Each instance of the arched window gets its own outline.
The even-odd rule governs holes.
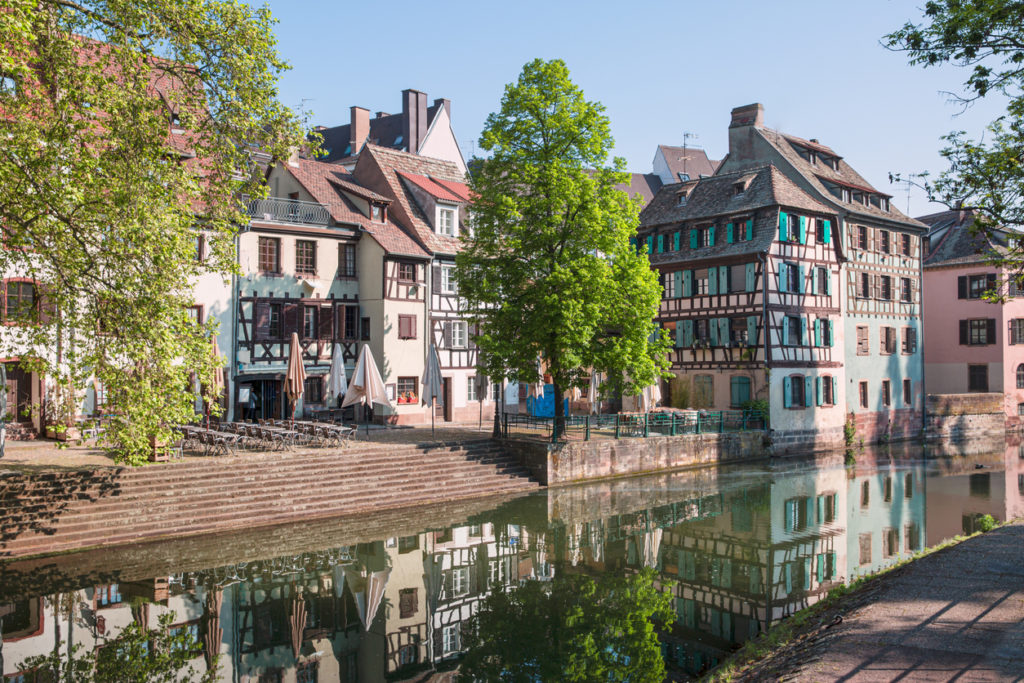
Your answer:
[[[1018,389],[1024,389],[1024,364],[1017,365],[1016,374],[1016,385]]]

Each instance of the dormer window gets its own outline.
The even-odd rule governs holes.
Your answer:
[[[386,209],[382,205],[378,204],[371,204],[371,219],[375,222],[384,222],[386,219]]]
[[[681,182],[686,182],[690,180],[690,175],[686,173],[682,172],[678,172],[678,176]]]
[[[454,207],[438,206],[436,228],[438,234],[453,237],[457,236],[457,232],[456,228],[457,222],[457,209]]]
[[[686,194],[681,192],[678,196],[678,206],[686,206],[688,198]]]

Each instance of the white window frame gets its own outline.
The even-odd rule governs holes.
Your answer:
[[[476,376],[469,376],[467,383],[467,401],[477,401],[477,395]]]
[[[446,264],[440,266],[440,289],[442,294],[457,294],[457,285],[454,276],[455,266]]]
[[[452,597],[459,597],[468,594],[469,590],[469,567],[457,567],[452,569]]]
[[[466,321],[451,321],[451,342],[452,348],[465,348],[467,345],[467,335],[468,327]]]
[[[438,234],[454,237],[458,237],[458,207],[453,206],[437,205],[437,230]]]
[[[442,631],[442,649],[444,655],[454,653],[459,651],[459,636],[457,623],[443,626]]]

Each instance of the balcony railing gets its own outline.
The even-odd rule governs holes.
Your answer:
[[[249,201],[248,210],[249,215],[252,219],[297,224],[327,226],[330,216],[328,208],[322,204],[290,199],[269,198]]]

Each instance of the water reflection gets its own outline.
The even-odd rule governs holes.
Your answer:
[[[629,574],[650,566],[659,574],[661,590],[670,590],[678,619],[660,638],[669,675],[678,679],[710,669],[738,644],[781,619],[817,601],[834,585],[886,566],[944,538],[970,530],[985,513],[1001,520],[1024,514],[1024,452],[1015,441],[993,453],[940,453],[926,462],[917,451],[865,453],[849,468],[838,458],[690,472],[553,490],[481,511],[455,507],[414,534],[416,518],[386,527],[403,534],[360,542],[309,551],[291,550],[288,533],[277,533],[272,546],[236,535],[224,538],[218,566],[199,567],[187,551],[168,561],[146,545],[130,552],[106,551],[0,565],[0,619],[5,680],[22,682],[17,666],[30,656],[49,653],[60,643],[99,649],[132,622],[154,628],[163,614],[175,613],[174,628],[190,631],[203,646],[196,669],[219,653],[221,679],[240,683],[332,681],[445,680],[464,651],[464,626],[490,592],[511,589],[528,580],[549,581],[560,573]]]

